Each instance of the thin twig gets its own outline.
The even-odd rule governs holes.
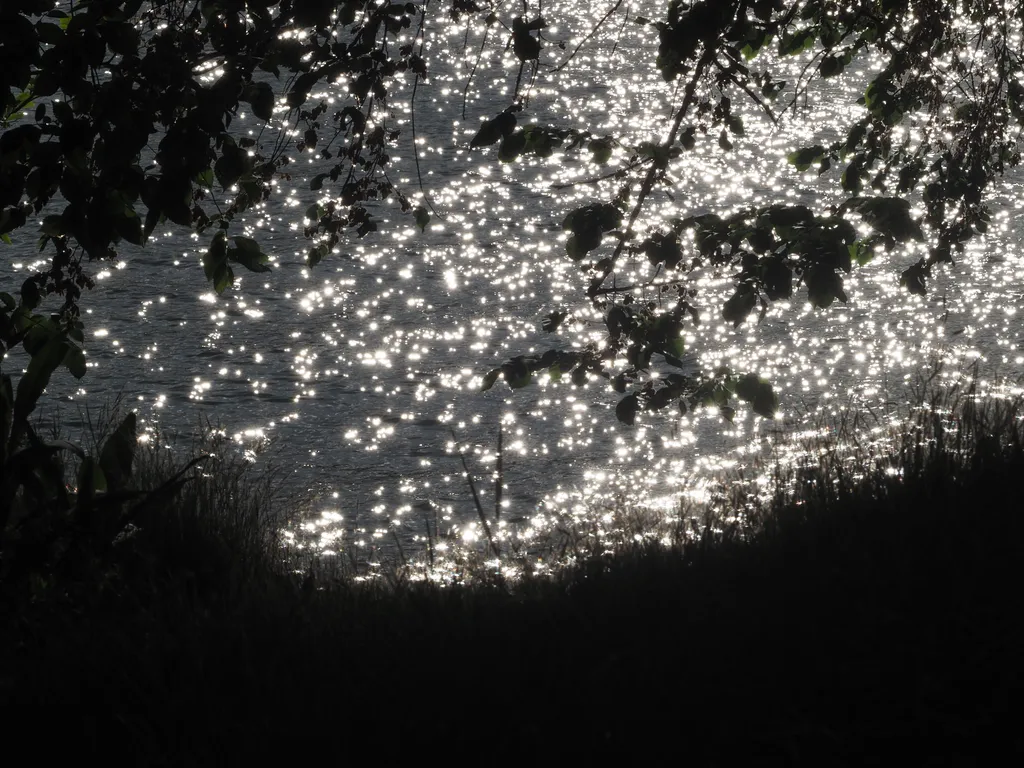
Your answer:
[[[462,112],[461,110],[462,119],[466,120],[466,107],[468,96],[468,92],[477,68],[482,57],[483,50],[486,44],[490,28],[489,26],[485,26],[484,34],[475,59],[472,66],[463,91]]]
[[[413,154],[419,189],[423,195],[423,199],[426,204],[435,215],[440,217],[424,187],[419,158],[419,153],[417,145],[415,114],[415,101],[421,77],[416,72],[410,98],[410,126],[412,137]],[[425,37],[423,30],[426,15],[430,0],[426,0],[422,9],[420,23],[417,33],[420,42],[418,55],[422,58],[425,42]]]
[[[614,178],[620,178],[625,175],[630,171],[635,169],[647,162],[654,162],[651,160],[645,159],[627,163],[626,165],[599,177],[593,177],[589,179],[580,180],[551,185],[551,189],[558,191],[581,185],[590,184],[594,184]]]
[[[405,553],[396,529],[392,526],[391,531],[392,535],[399,553],[401,564],[403,568],[406,568],[407,564]]]
[[[429,516],[424,512],[424,522],[427,535],[427,550],[430,568],[433,569],[435,560],[433,538],[431,532]]]
[[[614,269],[616,263],[633,231],[633,227],[643,207],[644,202],[654,186],[660,166],[652,163],[642,183],[629,217],[628,223],[621,236],[612,255],[599,280],[594,281],[587,294],[592,298],[598,293],[599,287]],[[715,59],[716,50],[709,47],[701,57],[686,87],[682,104],[677,111],[670,132],[661,147],[670,148],[676,139],[683,120],[695,100],[697,87],[706,70]]]
[[[495,521],[500,520],[503,489],[503,426],[501,421],[499,421],[498,430],[498,439],[496,465],[495,498]]]
[[[557,72],[564,68],[578,53],[584,44],[590,40],[597,32],[609,17],[620,8],[624,0],[617,0],[611,9],[607,11],[603,17],[599,20],[586,36],[582,39],[571,53],[559,64],[552,71]]]
[[[496,557],[500,557],[501,553],[499,548],[493,537],[477,491],[467,464],[464,454],[458,446],[457,437],[453,429],[450,430],[452,437],[455,442],[455,448],[459,456],[465,472],[466,479],[471,491],[476,509],[482,526],[484,530],[491,548]]]

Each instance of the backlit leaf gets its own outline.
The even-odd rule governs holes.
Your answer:
[[[634,425],[637,413],[639,409],[639,402],[637,394],[630,394],[620,400],[616,406],[615,411],[616,418],[621,422],[628,425]]]

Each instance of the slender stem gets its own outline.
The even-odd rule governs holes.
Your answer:
[[[644,202],[652,190],[662,168],[655,162],[649,168],[642,183],[625,229],[620,236],[614,252],[600,278],[593,281],[588,292],[589,298],[594,298],[599,290],[601,285],[614,270],[616,263],[633,231],[633,227],[643,207]],[[692,107],[696,97],[696,89],[707,68],[713,63],[717,52],[715,48],[708,47],[698,62],[693,74],[686,86],[682,103],[676,114],[671,128],[667,137],[661,146],[666,149],[672,146],[677,138],[683,119]]]
[[[503,426],[501,421],[499,421],[498,430],[498,438],[496,462],[495,495],[495,521],[500,520],[503,489]]]
[[[454,441],[456,441],[456,449],[464,469],[467,482],[470,488],[478,515],[491,549],[496,557],[500,557],[501,553],[499,548],[493,537],[490,527],[483,509],[482,504],[463,452],[458,447],[457,442],[457,438],[452,428],[451,433]]]
[[[583,38],[566,58],[551,71],[557,72],[564,68],[578,53],[584,44],[592,38],[604,24],[610,16],[616,12],[621,6],[624,0],[616,0],[616,2]]]

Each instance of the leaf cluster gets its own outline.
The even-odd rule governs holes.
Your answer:
[[[1020,162],[1018,142],[1024,111],[1024,4],[936,0],[671,0],[658,19],[632,18],[658,35],[654,64],[675,89],[671,115],[651,139],[634,145],[585,125],[542,125],[529,114],[532,79],[564,45],[549,45],[557,25],[527,5],[508,9],[468,0],[453,0],[440,11],[459,24],[475,17],[486,29],[479,55],[514,56],[518,64],[507,106],[483,119],[468,145],[505,163],[579,150],[589,164],[614,167],[597,181],[614,181],[615,191],[566,215],[566,254],[590,280],[587,296],[606,321],[608,339],[565,371],[580,378],[599,372],[642,408],[662,402],[651,359],[680,368],[685,323],[696,322],[698,297],[688,276],[698,269],[732,270],[735,290],[715,313],[734,326],[803,291],[816,309],[849,300],[844,277],[882,251],[908,260],[898,279],[911,292],[923,294],[935,266],[952,261],[973,238],[985,236],[992,218],[987,195],[995,178]],[[92,284],[87,263],[114,258],[125,244],[142,247],[160,226],[178,225],[208,236],[203,271],[218,293],[236,282],[235,265],[261,273],[273,262],[241,225],[243,217],[257,214],[297,157],[313,153],[329,164],[309,184],[321,197],[306,209],[307,262],[313,267],[349,239],[377,231],[376,208],[392,200],[424,230],[429,208],[412,202],[387,176],[400,130],[388,108],[398,81],[405,76],[418,84],[430,75],[424,5],[383,0],[161,0],[92,0],[59,9],[36,0],[9,0],[0,9],[0,238],[9,241],[39,222],[38,243],[49,263],[8,296],[0,322],[3,350],[23,343],[37,363],[26,387],[34,393],[56,364],[83,372],[78,301]],[[646,206],[660,195],[677,200],[675,167],[697,148],[727,153],[748,142],[751,120],[779,123],[814,95],[813,84],[829,78],[859,83],[847,122],[789,152],[794,178],[814,172],[835,187],[835,203],[815,206],[779,202],[743,210],[691,210],[685,202],[673,223],[647,223]],[[626,262],[645,257],[657,278],[639,286],[618,278]],[[511,385],[536,371],[525,356],[499,370]],[[51,295],[63,300],[54,318],[38,319],[35,310]],[[258,121],[251,133],[235,130],[243,113]],[[58,343],[35,343],[49,322]],[[628,11],[616,4],[597,27]],[[575,52],[551,69],[556,74],[572,63]]]
[[[565,253],[590,277],[588,296],[603,315],[610,334],[601,351],[602,371],[626,396],[620,403],[620,419],[673,400],[696,385],[678,373],[671,386],[651,369],[651,358],[660,352],[670,367],[679,356],[666,346],[664,328],[671,324],[674,345],[698,299],[688,275],[704,270],[732,270],[735,289],[716,313],[736,327],[757,311],[763,319],[774,302],[790,302],[800,293],[819,311],[849,300],[844,278],[882,253],[916,259],[897,274],[902,287],[922,295],[936,265],[951,262],[973,238],[986,235],[993,216],[986,195],[996,178],[1020,162],[1019,139],[1024,117],[1024,3],[982,4],[958,0],[886,1],[672,0],[661,19],[635,18],[635,23],[655,28],[659,39],[655,63],[665,80],[678,83],[672,117],[658,140],[641,143],[627,163],[606,178],[621,182],[609,203],[619,217],[606,226],[595,213],[600,201],[572,214]],[[645,205],[659,193],[679,204],[672,168],[699,145],[714,141],[722,153],[747,140],[747,122],[758,117],[777,124],[813,96],[817,81],[842,78],[861,83],[846,124],[829,126],[830,140],[794,147],[787,156],[795,175],[815,172],[825,183],[834,182],[835,202],[814,206],[781,202],[738,210],[687,210],[668,225],[645,226]],[[622,266],[644,256],[656,272],[648,283],[619,280]],[[619,140],[607,135],[588,144],[595,163],[608,162]],[[762,407],[770,400],[763,391],[757,400]],[[703,386],[717,377],[705,375]]]

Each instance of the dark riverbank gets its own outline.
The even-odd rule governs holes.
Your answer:
[[[143,765],[264,764],[279,756],[295,764],[303,757],[443,757],[458,762],[503,762],[520,752],[544,763],[553,753],[584,757],[664,751],[692,764],[853,765],[907,761],[915,765],[973,765],[1001,751],[1024,755],[1020,723],[1024,686],[1024,624],[1018,595],[1024,582],[1024,459],[1016,410],[995,424],[963,428],[955,440],[928,441],[874,466],[807,483],[742,530],[707,535],[673,549],[647,548],[586,563],[557,577],[444,589],[405,582],[396,587],[284,575],[257,529],[181,515],[139,535],[100,571],[106,581],[82,583],[9,607],[3,626],[0,686],[8,748],[44,756],[53,750]],[[53,739],[17,743],[43,728]]]

